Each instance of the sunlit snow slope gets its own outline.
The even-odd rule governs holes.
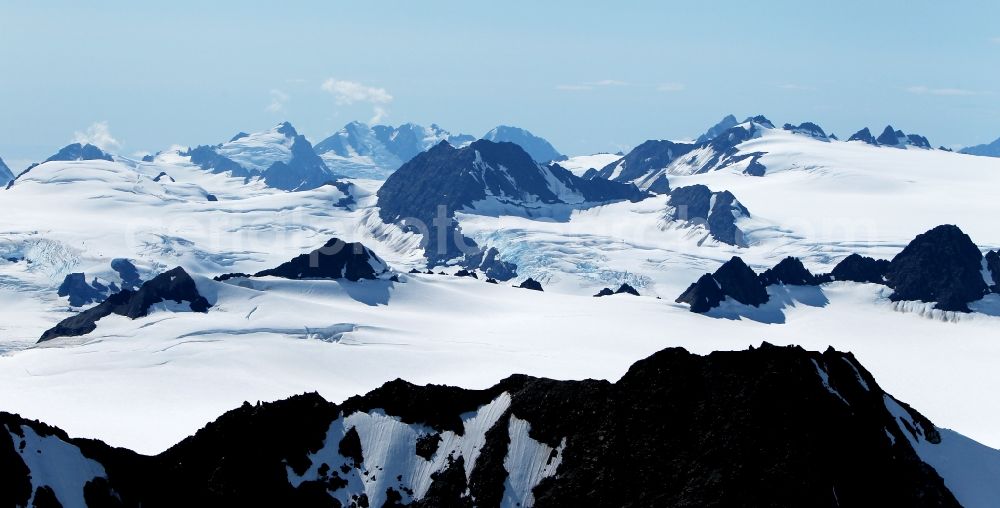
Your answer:
[[[761,341],[854,351],[887,391],[913,404],[936,423],[992,446],[1000,446],[1000,406],[982,395],[1000,389],[1000,301],[995,294],[974,305],[971,315],[931,311],[932,304],[890,303],[885,287],[843,282],[812,288],[771,287],[772,301],[758,310],[728,303],[704,316],[672,301],[695,279],[737,254],[759,271],[793,254],[815,272],[824,272],[852,251],[889,259],[917,234],[943,222],[957,224],[983,249],[1000,246],[995,191],[1000,183],[1000,160],[926,150],[906,150],[843,142],[825,142],[779,130],[767,130],[737,148],[761,153],[766,175],[752,178],[736,167],[696,175],[668,174],[671,188],[700,183],[714,191],[731,190],[752,215],[739,221],[749,246],[740,248],[713,241],[702,227],[668,219],[665,195],[574,211],[568,218],[530,219],[513,215],[487,216],[470,209],[456,214],[464,233],[519,267],[515,284],[529,276],[543,283],[544,293],[443,275],[400,275],[402,281],[286,281],[262,277],[241,286],[209,280],[222,272],[258,272],[322,245],[332,237],[364,243],[399,272],[425,267],[417,236],[381,222],[373,205],[379,180],[355,180],[349,196],[331,185],[293,193],[207,171],[166,153],[150,163],[93,161],[49,162],[37,167],[0,195],[5,221],[0,240],[0,278],[0,349],[0,407],[65,428],[68,432],[147,452],[160,451],[244,400],[271,400],[314,389],[332,401],[366,391],[394,378],[483,388],[514,372],[561,378],[618,378],[632,362],[667,346],[679,345],[698,353],[758,345]],[[178,265],[194,275],[202,292],[214,305],[207,314],[162,310],[135,321],[110,315],[89,335],[32,346],[42,332],[73,312],[55,290],[68,272],[107,273],[112,258],[133,259],[144,279]],[[591,297],[597,290],[626,281],[644,296]]]

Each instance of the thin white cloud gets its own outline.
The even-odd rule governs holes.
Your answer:
[[[269,91],[271,100],[271,101],[265,109],[270,112],[275,113],[281,113],[285,111],[285,104],[290,100],[290,96],[286,93],[277,89],[273,89]]]
[[[657,86],[657,91],[661,92],[670,93],[683,91],[685,89],[685,85],[681,83],[663,83]]]
[[[329,78],[321,84],[321,89],[334,96],[335,102],[339,105],[349,105],[357,103],[370,103],[373,108],[373,115],[368,123],[374,124],[382,122],[388,115],[387,105],[392,102],[393,96],[383,88],[368,86],[358,82]]]
[[[975,91],[957,88],[933,88],[921,85],[906,87],[906,91],[912,94],[921,95],[952,96],[964,96],[979,95],[980,93]]]
[[[625,81],[610,79],[602,80],[584,83],[584,85],[591,86],[602,86],[600,87],[609,86],[626,86],[629,84]]]
[[[365,102],[373,104],[389,104],[394,98],[384,88],[370,87],[358,82],[329,78],[323,83],[321,88],[334,96],[338,104],[345,105],[353,104],[357,102]]]
[[[121,148],[121,143],[111,135],[107,121],[102,121],[91,124],[84,132],[76,131],[74,134],[74,142],[84,144],[91,144],[109,152]]]
[[[382,122],[388,115],[388,111],[384,107],[376,105],[377,106],[373,106],[373,116],[369,120],[369,124],[378,124]]]
[[[993,44],[1000,44],[1000,36],[995,36],[997,37],[991,37],[990,40]]]

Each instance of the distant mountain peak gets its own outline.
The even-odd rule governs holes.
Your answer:
[[[46,162],[55,161],[72,161],[95,160],[101,160],[112,161],[113,157],[95,145],[90,144],[72,143],[62,148],[55,154],[47,159]]]
[[[1000,157],[1000,138],[998,138],[994,141],[987,144],[982,144],[961,149],[960,152],[964,154],[981,156]]]
[[[820,126],[811,122],[804,122],[796,126],[788,123],[784,124],[783,129],[790,132],[806,135],[815,138],[815,139],[826,140],[830,139]]]
[[[452,134],[435,124],[426,127],[409,121],[397,127],[386,125],[371,125],[358,121],[352,121],[335,133],[315,145],[316,151],[335,172],[353,177],[383,179],[408,160],[443,141],[458,146],[463,146],[474,140],[473,136],[458,134]]]
[[[737,119],[734,115],[730,114],[711,127],[703,134],[697,138],[697,143],[703,143],[711,140],[728,130],[738,125],[739,123]]]
[[[215,146],[205,145],[190,149],[180,154],[189,157],[192,163],[214,173],[227,173],[234,177],[241,177],[247,180],[258,178],[264,181],[268,186],[288,191],[313,189],[335,181],[336,176],[315,152],[311,143],[288,122],[282,122],[268,130],[249,134],[242,132],[233,137],[230,141]]]
[[[2,158],[0,158],[0,186],[5,185],[14,179],[14,174],[10,169],[4,162]]]
[[[523,128],[505,125],[499,125],[488,132],[481,138],[483,139],[495,142],[511,142],[517,144],[537,162],[544,162],[564,160],[566,157],[560,153],[545,139],[535,135],[529,131]]]
[[[448,239],[460,233],[453,216],[458,210],[489,212],[499,206],[510,212],[516,210],[538,210],[540,205],[560,205],[585,206],[589,203],[599,203],[640,198],[642,194],[632,185],[598,179],[586,180],[555,164],[548,165],[538,164],[519,144],[481,139],[461,148],[456,148],[445,142],[441,142],[410,160],[391,175],[377,192],[380,218],[387,223],[403,223],[404,227],[444,229],[447,235],[443,237],[429,231],[425,253],[431,262],[449,260],[466,253]],[[442,205],[448,220],[442,225],[439,215]]]
[[[276,132],[283,134],[288,137],[295,137],[299,135],[291,123],[286,121],[279,124],[274,128]]]

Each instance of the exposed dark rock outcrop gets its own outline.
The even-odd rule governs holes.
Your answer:
[[[516,271],[517,265],[513,263],[503,261],[499,259],[499,252],[494,246],[472,255],[467,255],[463,264],[470,269],[477,269],[481,271],[488,277],[504,281],[512,279],[517,275]]]
[[[907,134],[900,130],[895,129],[889,124],[876,139],[867,127],[851,136],[848,141],[861,141],[871,145],[901,148],[908,146],[927,149],[931,149],[932,146],[926,137],[916,134]]]
[[[734,256],[712,274],[705,274],[696,282],[692,284],[675,300],[679,303],[689,303],[692,312],[702,313],[717,306],[728,296],[740,303],[747,305],[756,306],[766,303],[769,299],[765,286],[761,281],[757,274],[738,257]]]
[[[538,291],[544,291],[541,283],[529,277],[515,287],[519,288],[526,289]]]
[[[142,282],[138,271],[134,264],[129,260],[125,258],[114,258],[111,262],[111,268],[117,272],[121,279],[123,288],[128,289],[136,289]]]
[[[697,143],[703,143],[711,140],[739,124],[737,119],[734,115],[729,114],[710,128],[703,134],[697,138]]]
[[[389,270],[387,264],[373,252],[360,243],[348,243],[334,237],[325,243],[323,247],[314,250],[307,254],[302,254],[274,268],[257,272],[254,277],[274,276],[289,279],[346,279],[353,282],[362,279],[373,279]]]
[[[794,285],[802,286],[807,285],[816,285],[820,283],[820,279],[811,273],[802,263],[798,258],[792,257],[787,257],[773,267],[767,270],[760,275],[761,282],[766,286],[775,284]]]
[[[758,306],[767,302],[769,298],[765,288],[761,283],[755,272],[738,257],[734,256],[720,267],[713,275],[715,279],[719,284],[724,294],[745,305]]]
[[[879,145],[888,146],[903,146],[905,142],[905,135],[900,131],[896,130],[889,124],[876,139]]]
[[[649,140],[636,147],[622,158],[587,176],[592,179],[602,178],[624,183],[633,183],[641,189],[660,194],[671,192],[667,174],[673,172],[684,174],[698,174],[744,164],[743,173],[752,176],[763,176],[767,170],[760,160],[766,154],[762,152],[740,152],[738,145],[759,135],[763,129],[774,129],[773,124],[763,116],[754,116],[717,133],[707,133],[695,143],[660,140]]]
[[[919,148],[932,149],[932,146],[927,138],[921,135],[915,134],[907,134],[906,136],[907,142],[910,146],[914,146]]]
[[[749,212],[730,191],[713,192],[706,186],[698,184],[679,188],[673,190],[667,203],[672,208],[670,212],[672,218],[706,226],[711,236],[719,241],[730,245],[741,246],[746,246],[743,232],[736,226],[737,219],[743,217],[751,217]]]
[[[191,162],[205,170],[218,174],[227,173],[234,177],[250,178],[251,174],[249,171],[236,162],[216,152],[216,147],[211,146],[201,145],[180,153],[180,155],[190,157]]]
[[[445,141],[416,156],[389,176],[377,193],[380,219],[388,223],[396,223],[411,231],[422,234],[425,240],[424,251],[431,265],[481,251],[474,241],[463,236],[454,217],[455,212],[462,210],[475,211],[477,206],[487,206],[485,213],[492,213],[491,206],[502,206],[509,210],[520,210],[527,215],[544,211],[543,206],[560,204],[580,207],[620,200],[637,200],[644,196],[635,186],[600,179],[584,180],[556,164],[542,165],[536,163],[519,145],[478,140],[463,148],[454,148]],[[482,204],[489,197],[493,204]]]
[[[86,277],[84,273],[69,273],[64,279],[57,291],[58,296],[63,297],[68,297],[70,306],[75,307],[81,307],[88,304],[101,301],[107,296],[106,292],[92,285],[86,281]]]
[[[889,298],[894,301],[907,300],[917,300],[925,302],[937,302],[935,308],[942,310],[969,312],[968,303],[982,298],[989,291],[982,275],[982,253],[969,237],[955,225],[941,225],[917,236],[890,263],[886,276],[887,284],[895,290]]]
[[[615,294],[628,294],[636,296],[640,296],[639,292],[632,286],[624,282],[615,292]]]
[[[877,139],[873,136],[868,127],[866,127],[855,133],[849,137],[848,141],[860,141],[872,145],[878,145]]]
[[[675,301],[678,303],[686,303],[690,305],[691,312],[699,313],[703,313],[717,306],[724,300],[726,296],[712,274],[706,273],[688,287]]]
[[[618,289],[613,291],[609,288],[604,288],[593,296],[598,297],[610,296],[616,294],[627,294],[636,296],[640,296],[640,293],[632,286],[627,283],[622,283]]]
[[[867,283],[874,283],[883,284],[889,267],[889,261],[862,256],[858,254],[851,254],[835,266],[830,275],[837,281],[849,281]]]
[[[101,303],[62,321],[42,334],[39,343],[60,337],[85,335],[96,329],[97,321],[112,314],[124,316],[130,319],[146,316],[153,305],[167,301],[172,301],[180,304],[186,301],[191,311],[198,312],[206,312],[211,305],[198,291],[194,280],[179,266],[153,278],[146,282],[136,291],[125,289],[110,296]]]
[[[931,450],[942,441],[937,429],[926,417],[885,393],[854,356],[829,349],[822,353],[764,344],[759,348],[697,356],[678,348],[666,349],[634,364],[619,381],[562,381],[514,375],[483,391],[433,385],[415,386],[400,379],[338,405],[310,393],[263,405],[244,403],[158,456],[143,456],[96,441],[70,438],[61,430],[8,413],[0,413],[0,427],[9,430],[0,437],[0,465],[5,474],[0,500],[11,506],[26,505],[33,490],[18,438],[28,430],[60,441],[60,450],[40,449],[32,461],[58,472],[62,455],[75,450],[102,465],[108,477],[88,483],[88,505],[97,506],[97,499],[115,499],[119,506],[152,508],[182,506],[345,506],[333,497],[349,500],[348,506],[497,507],[506,495],[519,499],[533,493],[536,506],[876,506],[955,507],[960,506],[934,468],[922,461],[912,443]],[[503,398],[507,400],[486,431],[483,445],[474,456],[455,451],[430,474],[427,492],[414,500],[414,469],[395,477],[382,477],[391,465],[365,455],[360,443],[377,435],[396,450],[392,459],[403,463],[433,457],[441,444],[441,431],[463,432],[462,416]],[[530,425],[531,446],[548,446],[560,464],[537,484],[515,490],[504,463],[514,445],[509,430],[515,417]],[[418,432],[419,440],[406,451],[405,433],[348,425],[328,443],[328,433],[349,415],[379,412]]]
[[[784,124],[783,129],[794,133],[806,135],[824,141],[829,139],[827,135],[819,125],[811,122],[804,122],[797,126],[788,123]]]
[[[988,252],[985,256],[986,268],[992,279],[991,289],[996,293],[1000,293],[1000,251],[995,250]]]

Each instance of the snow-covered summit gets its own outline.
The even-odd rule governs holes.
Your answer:
[[[201,168],[214,173],[226,173],[246,180],[259,179],[271,187],[291,191],[312,189],[335,181],[337,177],[316,153],[311,143],[288,122],[283,122],[268,130],[250,134],[240,132],[229,141],[213,146],[203,145],[178,153]]]
[[[456,147],[464,146],[476,139],[469,135],[453,134],[434,124],[423,126],[412,123],[406,123],[396,127],[385,125],[369,125],[355,120],[316,145],[315,150],[333,170],[340,174],[352,177],[383,179],[413,157],[444,140]]]

